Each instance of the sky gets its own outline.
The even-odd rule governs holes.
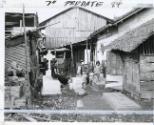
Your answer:
[[[30,13],[36,13],[37,11],[39,18],[39,22],[41,22],[62,11],[73,6],[64,6],[65,2],[68,1],[87,1],[93,2],[91,1],[103,2],[103,5],[99,7],[87,7],[85,8],[95,12],[99,14],[107,17],[111,19],[113,19],[117,17],[121,16],[129,11],[134,8],[140,5],[140,6],[144,4],[153,4],[154,6],[154,0],[55,0],[56,1],[55,4],[50,4],[48,7],[46,1],[49,1],[47,0],[3,0],[4,6],[6,12],[22,12],[23,10],[22,8],[24,3],[25,8],[25,12]],[[112,8],[111,3],[114,2],[118,2],[123,3],[118,7],[120,8]],[[55,1],[53,0],[49,0],[50,1]]]

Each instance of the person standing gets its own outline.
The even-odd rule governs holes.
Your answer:
[[[52,78],[56,78],[55,69],[56,71],[56,64],[57,60],[54,58],[53,58],[50,63],[51,65],[51,74]]]
[[[102,61],[102,69],[103,77],[106,78],[106,62],[104,61]]]
[[[94,73],[97,78],[97,81],[100,81],[100,76],[102,72],[102,68],[99,61],[98,62],[97,60],[96,65],[94,69]]]
[[[77,75],[82,76],[83,72],[82,69],[82,65],[83,61],[81,59],[80,63],[77,68]]]

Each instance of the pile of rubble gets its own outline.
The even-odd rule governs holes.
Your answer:
[[[12,62],[10,67],[6,69],[5,80],[5,108],[21,108],[26,106],[28,102],[28,97],[30,96],[30,92],[29,88],[30,90],[28,83],[25,78],[25,72],[17,63],[13,61],[14,62]]]

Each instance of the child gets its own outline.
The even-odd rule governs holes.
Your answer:
[[[102,72],[102,68],[99,61],[98,62],[97,60],[96,65],[94,69],[94,73],[96,76],[98,81],[100,81],[100,75]]]

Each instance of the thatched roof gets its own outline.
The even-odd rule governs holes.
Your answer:
[[[126,33],[122,36],[112,42],[112,44],[110,44],[107,48],[111,49],[112,50],[118,50],[126,52],[130,52],[137,48],[138,46],[151,36],[154,32],[154,18],[149,21],[134,29]]]

